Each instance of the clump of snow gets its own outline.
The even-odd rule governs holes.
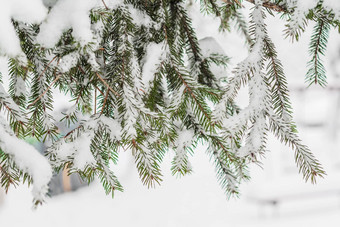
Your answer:
[[[154,79],[155,74],[160,66],[160,63],[166,59],[166,53],[167,53],[163,44],[164,43],[155,44],[157,43],[152,42],[147,46],[146,55],[144,59],[145,64],[144,62],[142,77],[142,81],[147,92],[150,87],[150,84]]]
[[[98,71],[100,70],[100,66],[97,61],[97,59],[95,55],[95,53],[91,52],[89,53],[88,54],[88,60],[87,60],[88,62],[92,67],[94,71]]]
[[[51,10],[47,17],[46,21],[42,24],[40,28],[40,32],[37,37],[37,42],[46,47],[50,48],[54,47],[60,38],[63,32],[70,28],[74,29],[72,33],[76,40],[83,46],[94,40],[93,39],[93,35],[91,29],[91,25],[89,17],[90,10],[98,5],[98,1],[94,0],[59,0],[54,6]]]
[[[112,141],[120,140],[121,138],[122,129],[120,124],[117,120],[108,118],[109,117],[101,116],[99,117],[91,118],[86,121],[82,124],[83,129],[81,132],[77,133],[74,132],[75,135],[71,135],[73,141],[68,141],[68,138],[62,138],[59,142],[56,148],[56,155],[58,160],[63,162],[67,160],[73,159],[74,167],[79,170],[84,170],[88,166],[94,166],[96,162],[95,156],[92,152],[91,147],[92,142],[99,127],[104,127],[109,135]],[[71,114],[75,110],[76,106],[75,104],[66,114]]]
[[[293,9],[294,9],[294,11],[291,16],[288,26],[287,35],[291,37],[292,37],[296,36],[294,35],[300,31],[298,30],[304,29],[305,23],[305,16],[308,12],[309,10],[314,8],[318,3],[320,1],[316,0],[305,0],[301,1],[293,0],[288,0],[287,2],[288,8]]]
[[[135,139],[137,134],[135,126],[137,122],[138,113],[133,104],[134,104],[133,101],[136,101],[133,93],[127,84],[123,89],[124,91],[124,101],[126,110],[124,118],[125,120],[125,127],[127,135],[128,136],[130,136]]]
[[[173,109],[178,109],[178,108],[182,102],[183,98],[182,97],[184,94],[184,90],[185,92],[186,87],[182,84],[179,89],[171,94],[171,100],[170,104]]]
[[[117,140],[121,140],[121,133],[122,129],[120,123],[115,119],[109,118],[103,115],[102,115],[99,120],[110,130],[110,137],[113,141]]]
[[[52,176],[52,169],[48,161],[31,145],[22,140],[18,139],[11,130],[4,119],[0,116],[0,147],[4,152],[8,154],[13,158],[15,163],[19,169],[28,173],[32,177],[33,181],[33,188],[32,192],[35,200],[39,201],[43,201],[45,196],[48,191],[48,184]]]
[[[297,8],[300,10],[304,12],[307,12],[308,10],[313,8],[318,4],[319,0],[305,0],[301,1],[302,0],[298,1],[297,2]]]
[[[76,152],[75,151],[74,161],[74,165],[77,169],[84,170],[87,165],[94,165],[96,162],[90,148],[91,148],[92,139],[94,138],[94,133],[92,130],[83,134],[79,137],[78,137],[76,141],[73,145]]]
[[[201,48],[201,53],[204,58],[208,58],[214,55],[220,55],[225,56],[225,52],[224,52],[222,47],[221,46],[214,37],[206,37],[204,38],[199,40],[199,44]],[[226,71],[224,67],[218,66],[216,64],[212,64],[211,66],[210,64],[210,69],[215,76],[218,81],[224,78],[226,78]]]
[[[135,23],[140,26],[142,25],[146,26],[150,26],[153,23],[150,17],[146,14],[140,10],[135,8],[131,5],[129,3],[128,8],[130,13],[134,23]]]
[[[23,77],[17,76],[15,86],[15,96],[19,96],[27,94],[26,93],[26,86],[25,81],[21,78]]]
[[[328,0],[324,0],[323,2],[323,6],[328,10],[332,10],[335,15],[335,16],[339,21],[340,17],[340,1]]]
[[[191,146],[194,139],[194,135],[195,135],[194,131],[191,129],[183,129],[182,131],[181,129],[179,136],[177,140],[178,147],[186,147]]]
[[[78,53],[74,52],[73,52],[69,54],[60,59],[59,66],[60,71],[63,73],[67,72],[72,68],[76,66],[78,61],[79,55]]]
[[[58,0],[43,0],[44,5],[48,7],[51,7],[55,5]]]
[[[0,42],[0,54],[6,54],[11,57],[14,57],[22,54],[20,43],[13,26],[11,20],[12,19],[27,23],[35,23],[39,24],[44,20],[47,14],[47,10],[43,4],[41,0],[29,0],[31,1],[23,0],[0,0],[0,35],[1,33]]]
[[[104,0],[107,7],[109,7],[111,9],[115,9],[119,7],[120,6],[124,5],[124,0]]]
[[[208,57],[213,54],[216,54],[225,55],[225,54],[222,47],[220,45],[216,40],[214,37],[206,37],[204,38],[199,40],[199,45],[201,48],[201,53],[203,56],[204,57]]]

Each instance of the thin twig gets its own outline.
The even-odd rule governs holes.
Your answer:
[[[27,110],[28,109],[41,99],[53,85],[54,83],[58,81],[62,74],[59,74],[55,79],[43,93],[35,100],[34,101],[34,102],[27,106]]]
[[[103,105],[101,111],[100,115],[102,115],[102,114],[104,110],[104,108],[106,104],[108,97],[109,92],[109,88],[108,88],[106,93]]]
[[[109,10],[109,8],[106,4],[104,0],[102,0],[102,2],[106,9]]]
[[[82,96],[82,93],[85,87],[82,87],[80,91],[79,90],[79,94],[76,101],[76,103],[77,105],[79,101]],[[84,101],[83,97],[82,100]]]
[[[103,91],[102,91],[95,85],[93,85],[101,94],[104,98],[104,94]]]
[[[63,137],[65,139],[66,138],[77,130],[79,130],[79,129],[84,127],[84,125],[79,125],[79,126],[73,129],[69,132]]]
[[[96,114],[96,110],[97,106],[96,107],[97,101],[97,91],[95,88],[95,94],[94,107],[94,114]]]
[[[110,87],[108,83],[96,72],[97,77],[103,82],[105,86],[117,96],[119,97],[120,95]]]
[[[46,66],[39,76],[39,80],[41,78],[44,73],[45,73],[47,69],[50,65],[58,56],[55,56]],[[59,61],[58,59],[58,63],[59,65]]]

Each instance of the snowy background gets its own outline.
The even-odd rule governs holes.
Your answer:
[[[99,226],[103,225],[118,226],[169,226],[173,227],[202,226],[259,226],[263,227],[290,226],[340,226],[340,134],[339,130],[340,104],[340,35],[335,31],[331,32],[325,63],[328,73],[329,87],[324,89],[314,86],[307,89],[304,80],[308,55],[308,45],[312,23],[297,44],[283,38],[284,23],[268,15],[267,21],[269,33],[277,47],[279,57],[284,65],[289,84],[294,112],[294,117],[303,140],[310,148],[323,165],[328,175],[323,179],[319,179],[317,184],[304,183],[295,165],[293,152],[271,136],[269,139],[268,152],[261,168],[253,165],[250,170],[252,178],[250,182],[242,185],[240,198],[227,200],[216,179],[213,165],[203,147],[197,149],[192,158],[193,174],[179,179],[172,176],[170,170],[171,158],[168,154],[163,164],[164,182],[155,189],[148,189],[142,185],[129,153],[121,153],[118,165],[113,168],[125,189],[123,193],[116,192],[114,200],[107,196],[99,182],[95,182],[88,187],[53,197],[35,211],[31,211],[32,201],[31,189],[26,185],[20,186],[16,189],[12,188],[7,195],[0,194],[0,226]],[[199,39],[211,36],[215,38],[228,56],[232,57],[230,72],[235,64],[246,57],[247,53],[243,39],[235,32],[224,34],[218,34],[218,21],[199,14],[197,6],[193,6],[191,12]],[[243,88],[238,98],[241,105],[247,106],[247,89]],[[1,59],[1,72],[6,72],[6,61]],[[60,105],[65,101],[61,98],[55,104]],[[277,204],[269,203],[274,198]]]

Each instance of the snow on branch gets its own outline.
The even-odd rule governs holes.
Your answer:
[[[230,24],[234,21],[245,38],[250,51],[247,57],[236,65],[230,77],[226,70],[229,60],[214,37],[208,37],[198,40],[188,8],[183,0],[176,1],[156,0],[152,1],[94,0],[3,0],[0,4],[0,33],[5,35],[0,36],[0,54],[11,57],[9,61],[10,83],[9,92],[0,84],[0,107],[9,115],[9,122],[0,119],[0,180],[6,185],[21,176],[31,176],[35,185],[34,196],[38,202],[43,199],[51,172],[48,163],[29,145],[25,154],[14,148],[15,143],[24,148],[25,143],[19,139],[29,135],[50,144],[46,155],[57,172],[67,166],[71,173],[78,172],[83,179],[92,181],[95,175],[99,177],[107,193],[124,190],[110,167],[110,163],[117,163],[119,150],[131,151],[142,182],[150,187],[160,184],[162,177],[160,165],[167,151],[175,151],[171,169],[173,174],[183,175],[191,172],[190,157],[199,141],[209,144],[208,154],[215,165],[218,180],[228,196],[238,193],[238,185],[244,180],[248,179],[247,166],[252,162],[259,164],[259,157],[266,152],[267,132],[271,131],[283,142],[292,146],[295,152],[296,162],[305,179],[315,181],[315,177],[325,175],[321,165],[309,150],[298,138],[293,120],[286,77],[273,42],[267,32],[265,21],[266,13],[285,16],[280,18],[286,22],[286,35],[297,40],[310,21],[317,22],[310,46],[311,61],[306,81],[326,85],[326,76],[321,57],[325,52],[330,28],[339,28],[339,5],[329,0],[282,0],[278,1],[256,0],[201,1],[202,10],[221,19],[221,31],[231,31]],[[62,120],[70,129],[64,136],[60,133],[53,115],[55,97],[54,88],[70,96],[72,108],[65,112]],[[249,105],[242,109],[237,106],[236,96],[243,85],[249,86]],[[249,28],[242,12],[244,2],[251,2],[250,24]],[[44,174],[37,172],[40,167],[45,169]],[[41,164],[34,166],[32,157]]]
[[[9,127],[4,119],[0,116],[0,148],[4,153],[8,154],[13,161],[15,165],[23,175],[26,174],[32,179],[33,183],[33,188],[32,193],[34,198],[34,202],[36,205],[43,202],[48,191],[48,184],[52,176],[52,170],[51,166],[46,158],[42,155],[31,145],[22,140],[17,138],[13,132]]]

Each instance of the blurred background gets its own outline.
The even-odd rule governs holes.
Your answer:
[[[252,180],[242,185],[240,197],[227,200],[215,177],[214,166],[209,160],[204,147],[199,147],[192,158],[193,174],[180,178],[171,176],[170,166],[173,154],[167,154],[162,167],[164,178],[162,185],[148,190],[140,181],[130,153],[120,153],[118,165],[112,167],[125,189],[124,193],[116,192],[115,197],[106,196],[100,182],[95,182],[88,186],[83,184],[77,176],[65,180],[61,174],[58,178],[63,185],[61,189],[42,206],[35,211],[31,210],[32,204],[30,190],[26,185],[20,185],[16,189],[12,187],[6,195],[0,188],[0,226],[7,226],[93,226],[160,226],[179,227],[196,226],[234,226],[270,227],[283,226],[339,226],[340,219],[340,36],[337,31],[331,30],[328,48],[324,60],[328,76],[328,87],[312,86],[308,88],[304,81],[308,57],[308,45],[313,25],[310,24],[298,43],[283,38],[284,22],[269,15],[266,20],[269,34],[276,45],[279,57],[282,61],[288,80],[295,120],[301,137],[320,161],[328,175],[323,179],[318,179],[316,185],[304,182],[295,164],[293,151],[288,147],[280,143],[274,136],[270,135],[268,141],[268,151],[261,167],[253,165],[250,169]],[[234,30],[230,33],[218,33],[219,20],[199,14],[199,6],[195,4],[189,8],[199,40],[208,36],[215,38],[226,54],[232,58],[228,74],[237,63],[246,57],[248,52],[243,38]],[[242,88],[237,100],[243,108],[248,104],[247,88]],[[57,107],[71,106],[61,97],[55,101]],[[0,59],[0,71],[6,75],[6,59]]]

